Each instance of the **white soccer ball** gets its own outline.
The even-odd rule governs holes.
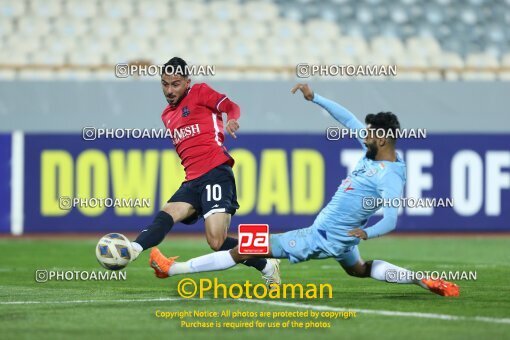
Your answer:
[[[130,241],[123,235],[119,233],[111,233],[103,236],[99,241],[96,247],[96,256],[99,263],[105,268],[111,270],[118,270],[122,269],[128,265],[132,257],[133,252]]]

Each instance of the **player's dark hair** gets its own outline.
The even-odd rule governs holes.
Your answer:
[[[188,77],[189,75],[188,69],[186,61],[179,57],[174,57],[167,61],[164,65],[163,70],[163,74],[171,74],[180,75],[184,77]]]
[[[365,117],[365,121],[366,125],[371,125],[371,128],[378,129],[382,129],[386,132],[391,131],[393,136],[397,136],[397,132],[400,128],[400,124],[396,115],[391,112],[380,112],[376,114],[369,114]],[[389,140],[395,145],[396,139],[392,138],[390,134]]]

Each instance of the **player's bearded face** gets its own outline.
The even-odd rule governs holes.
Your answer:
[[[161,79],[162,89],[165,97],[168,103],[172,106],[176,106],[184,96],[188,87],[190,83],[190,79],[187,78],[180,75],[173,75],[163,74]]]
[[[375,160],[376,156],[378,152],[378,147],[375,139],[370,141],[365,141],[365,144],[367,148],[366,155],[367,158],[373,160]]]
[[[368,132],[367,136],[364,141],[365,146],[367,147],[366,156],[368,159],[375,160],[377,153],[378,153],[377,138],[375,138],[375,129],[372,129],[372,127],[370,124],[366,127],[368,128],[367,132]]]

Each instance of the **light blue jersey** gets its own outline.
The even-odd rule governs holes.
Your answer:
[[[406,165],[397,153],[397,162],[383,161],[375,161],[363,156],[349,176],[343,180],[332,199],[321,211],[311,227],[297,230],[282,234],[272,235],[271,240],[271,245],[273,256],[287,258],[292,262],[298,262],[307,260],[311,258],[322,258],[333,257],[347,266],[353,265],[359,256],[356,244],[360,242],[359,238],[347,235],[349,231],[356,228],[363,228],[367,234],[368,239],[386,234],[395,228],[398,214],[398,207],[383,207],[384,218],[375,224],[366,228],[368,219],[379,209],[380,198],[388,200],[401,198],[406,178]],[[339,104],[315,94],[313,102],[324,108],[338,121],[346,127],[352,130],[358,130],[366,127],[353,114]],[[363,140],[359,140],[363,149],[366,150]]]

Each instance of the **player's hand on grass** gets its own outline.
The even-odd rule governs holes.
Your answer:
[[[297,90],[300,90],[302,92],[305,99],[310,101],[313,100],[314,96],[314,93],[308,84],[301,83],[297,83],[291,90],[291,93],[295,94]]]
[[[359,228],[357,228],[352,230],[347,233],[351,236],[357,237],[362,239],[365,240],[367,239],[367,235],[365,231]]]
[[[226,130],[232,137],[236,139],[237,137],[235,133],[239,128],[239,123],[234,119],[232,119],[228,121],[226,126]]]

